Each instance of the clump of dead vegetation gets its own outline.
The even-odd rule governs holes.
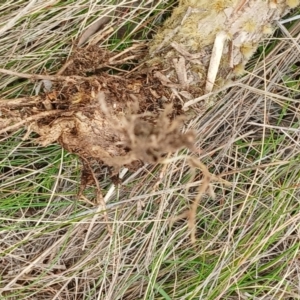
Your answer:
[[[182,128],[187,118],[182,110],[182,103],[158,80],[155,69],[147,69],[136,70],[134,74],[124,77],[120,74],[112,75],[103,72],[103,68],[109,68],[110,64],[119,65],[137,56],[127,49],[125,53],[113,54],[94,46],[78,49],[62,67],[56,75],[50,76],[22,74],[18,76],[42,80],[39,88],[44,90],[39,96],[17,99],[10,101],[2,100],[0,106],[5,112],[0,121],[0,133],[16,130],[24,126],[28,129],[24,139],[28,138],[32,132],[39,134],[36,142],[44,147],[54,143],[58,143],[69,152],[78,155],[83,162],[84,167],[79,197],[81,196],[87,184],[95,181],[88,181],[87,177],[93,178],[92,171],[89,165],[96,161],[109,167],[112,178],[118,175],[121,168],[125,166],[132,170],[146,163],[161,163],[167,153],[171,153],[184,148],[188,148],[193,152],[195,135],[192,131],[182,132]],[[97,194],[101,193],[99,188]]]
[[[180,132],[185,118],[181,109],[182,105],[159,81],[152,72],[143,70],[127,78],[119,75],[106,74],[102,70],[115,62],[114,56],[94,46],[88,48],[78,49],[57,74],[52,76],[37,76],[44,79],[43,85],[49,84],[51,89],[34,98],[16,99],[12,102],[3,100],[0,105],[7,112],[2,116],[1,132],[18,129],[18,127],[26,125],[28,129],[27,137],[32,131],[39,135],[37,142],[44,146],[57,142],[66,149],[84,159],[95,159],[113,168],[114,174],[118,172],[120,167],[139,161],[146,163],[155,163],[160,161],[164,154],[178,150],[185,147],[192,149],[194,140],[191,132],[184,133]],[[9,120],[21,120],[6,128]],[[118,65],[125,61],[120,54],[116,55],[120,58]],[[18,74],[24,78],[27,74]],[[31,79],[35,79],[35,75],[31,75]],[[91,77],[86,75],[92,73]],[[99,75],[95,74],[100,71]]]

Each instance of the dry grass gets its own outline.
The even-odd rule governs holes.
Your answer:
[[[197,213],[196,244],[191,246],[186,221],[176,222],[170,229],[169,220],[185,211],[196,196],[201,180],[201,171],[190,169],[186,150],[169,156],[165,164],[158,166],[145,166],[134,173],[124,172],[123,184],[117,189],[112,189],[106,168],[98,166],[100,185],[106,194],[107,214],[114,235],[108,233],[102,210],[92,197],[93,187],[86,192],[86,201],[76,200],[80,167],[76,158],[54,145],[41,149],[29,141],[22,141],[23,131],[1,137],[0,238],[0,294],[3,299],[228,299],[299,299],[299,250],[300,188],[299,101],[299,51],[300,23],[296,21],[287,34],[280,30],[277,37],[265,42],[256,58],[248,67],[249,73],[238,84],[219,97],[218,104],[203,116],[192,120],[185,129],[194,128],[198,132],[197,146],[199,153],[198,157],[212,173],[232,183],[230,188],[218,182],[214,186],[215,200],[207,196],[202,199]],[[146,34],[161,17],[168,6],[165,1],[147,1],[152,8],[142,6],[132,7],[133,1],[81,1],[40,1],[19,1],[2,4],[0,26],[13,19],[28,4],[33,6],[20,17],[16,18],[12,27],[7,29],[0,47],[0,65],[18,72],[39,73],[46,69],[50,74],[60,68],[62,58],[70,53],[73,39],[80,37],[86,26],[99,18],[104,9],[113,9],[114,3],[125,10],[122,16],[114,17],[109,25],[94,36],[95,41],[113,26],[120,28],[130,21]],[[24,96],[34,91],[34,85],[9,76],[2,76],[0,83],[2,97]],[[131,45],[131,32],[123,35],[124,44],[111,32],[99,43],[104,47],[112,48]]]

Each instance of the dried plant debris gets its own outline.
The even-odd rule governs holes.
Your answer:
[[[111,52],[103,49],[96,45],[90,45],[84,48],[80,48],[76,46],[74,46],[71,57],[66,62],[61,68],[58,72],[57,75],[63,74],[69,76],[73,75],[85,76],[93,74],[99,74],[105,69],[111,70],[115,64],[119,66],[123,64],[127,64],[127,68],[129,64],[137,65],[135,64],[142,59],[140,58],[145,57],[146,46],[142,43],[138,43],[133,45],[120,53],[116,52]]]
[[[110,75],[103,72],[99,75],[86,76],[95,62],[94,66],[106,64],[112,57],[123,58],[119,55],[113,55],[93,46],[85,50],[77,50],[61,70],[57,81],[53,75],[51,89],[36,97],[17,100],[5,102],[0,103],[3,112],[0,131],[12,130],[25,124],[29,131],[39,134],[38,143],[44,146],[57,142],[70,152],[78,155],[85,160],[93,159],[112,167],[114,173],[118,172],[119,168],[125,165],[129,166],[137,161],[152,163],[159,162],[165,153],[172,152],[184,147],[193,148],[193,133],[180,133],[185,118],[182,116],[181,105],[151,72],[138,72],[133,76],[126,78],[119,75]]]

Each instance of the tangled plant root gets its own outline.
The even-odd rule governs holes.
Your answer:
[[[209,172],[208,168],[199,160],[193,157],[189,156],[188,158],[188,162],[191,168],[191,173],[193,174],[189,182],[193,182],[195,177],[195,170],[200,169],[202,173],[203,177],[200,185],[198,189],[197,194],[190,208],[177,216],[170,218],[170,224],[172,225],[176,222],[183,219],[187,219],[189,229],[190,233],[191,242],[193,245],[196,241],[196,234],[197,210],[201,201],[202,197],[206,194],[213,199],[215,199],[215,194],[212,186],[212,182],[222,183],[228,186],[230,185],[230,183]],[[166,163],[170,162],[170,159],[168,159],[163,162]],[[175,160],[183,158],[179,157]]]

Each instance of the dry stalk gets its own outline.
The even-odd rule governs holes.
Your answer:
[[[34,122],[47,117],[52,116],[59,115],[64,112],[60,110],[50,110],[52,111],[47,111],[41,112],[31,116],[27,117],[20,121],[12,125],[6,127],[2,129],[0,129],[0,134],[4,134],[3,133],[17,130],[29,123],[32,122]]]
[[[74,82],[77,80],[84,79],[82,78],[84,77],[75,75],[73,76],[52,75],[45,75],[33,74],[18,72],[13,71],[1,68],[0,69],[0,73],[1,73],[22,78],[24,78],[34,80],[41,80],[60,81],[65,81]]]
[[[232,184],[227,181],[220,178],[220,177],[210,173],[206,166],[199,160],[192,157],[187,157],[189,164],[191,168],[191,172],[192,176],[187,185],[194,181],[196,174],[194,169],[199,169],[202,171],[203,177],[195,198],[190,208],[182,213],[175,217],[171,217],[169,220],[171,225],[178,220],[187,219],[189,231],[190,231],[191,243],[195,245],[196,239],[196,221],[197,210],[199,206],[201,200],[204,195],[207,194],[214,199],[215,195],[213,189],[211,185],[212,182],[220,182],[228,186]],[[167,159],[162,162],[164,163],[168,163],[172,161],[184,158],[185,157],[177,157],[173,159]]]

